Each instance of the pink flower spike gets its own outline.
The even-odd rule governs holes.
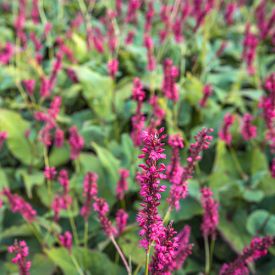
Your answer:
[[[85,200],[80,212],[80,214],[85,218],[83,219],[87,220],[90,214],[92,201],[95,200],[98,192],[97,181],[98,177],[96,173],[89,172],[85,175],[83,183],[83,197]]]
[[[128,190],[128,184],[127,179],[129,176],[129,170],[123,168],[119,170],[120,177],[118,182],[117,185],[116,191],[116,195],[119,200],[123,200],[125,192]]]
[[[61,244],[64,248],[68,249],[69,253],[71,253],[72,247],[72,234],[68,231],[67,230],[64,234],[59,236],[59,240]]]
[[[32,222],[36,219],[37,212],[33,209],[31,205],[24,200],[23,198],[16,194],[12,194],[8,188],[4,188],[3,192],[1,193],[8,199],[11,209],[12,212],[15,213],[20,213],[22,216],[26,221],[31,223]]]
[[[34,92],[35,84],[35,80],[33,79],[27,79],[29,80],[24,80],[22,81],[23,85],[26,90],[28,94],[32,96]]]
[[[201,107],[205,107],[206,104],[208,99],[212,94],[212,90],[213,90],[211,85],[210,84],[206,84],[203,89],[203,96],[199,103],[199,104]]]
[[[178,100],[179,96],[178,88],[176,84],[176,78],[178,77],[179,73],[179,71],[177,67],[173,65],[173,61],[170,59],[166,59],[163,65],[164,77],[162,85],[162,89],[165,95],[168,99],[170,99],[175,102]]]
[[[241,133],[244,139],[245,140],[247,141],[252,139],[256,137],[257,135],[257,130],[256,126],[252,125],[253,116],[247,113],[244,115],[242,120]]]
[[[109,75],[113,78],[115,78],[116,75],[118,70],[119,63],[117,59],[111,59],[108,63],[108,69]]]
[[[160,185],[160,180],[165,178],[164,172],[165,168],[164,164],[158,162],[162,159],[166,158],[163,147],[164,143],[162,142],[166,135],[161,135],[165,128],[162,128],[151,133],[145,132],[143,134],[143,142],[144,146],[142,150],[143,154],[138,157],[145,159],[145,164],[140,165],[142,172],[138,173],[137,178],[140,185],[140,195],[142,198],[141,208],[138,213],[137,218],[138,223],[141,228],[140,235],[143,238],[139,244],[147,250],[150,244],[155,241],[158,241],[162,234],[164,234],[164,226],[161,218],[158,212],[158,207],[160,203],[161,193],[166,189]]]
[[[72,126],[69,130],[70,135],[69,138],[69,143],[71,151],[71,159],[73,160],[77,158],[78,158],[79,155],[84,146],[84,141],[83,137],[80,136],[76,127],[77,126]]]
[[[210,188],[206,187],[205,187],[201,189],[201,200],[202,206],[204,210],[203,221],[201,227],[202,232],[205,237],[211,236],[212,239],[215,239],[216,233],[216,229],[219,221],[218,208],[218,204],[213,198],[213,194]]]
[[[110,220],[108,219],[107,214],[109,211],[109,206],[107,202],[102,198],[95,198],[95,202],[93,204],[94,211],[98,214],[98,217],[103,230],[105,232],[106,236],[111,237],[117,235],[117,231],[116,228],[114,228]]]
[[[45,179],[50,180],[50,181],[54,179],[57,173],[55,167],[47,167],[49,166],[45,167],[44,171],[44,175]]]
[[[225,115],[224,118],[223,124],[221,130],[219,132],[219,137],[228,145],[230,145],[232,141],[232,136],[230,132],[230,128],[232,125],[234,121],[234,116],[228,113],[228,114]]]
[[[203,128],[195,137],[195,142],[190,145],[189,154],[187,161],[187,165],[182,168],[181,175],[176,181],[174,181],[171,187],[170,194],[168,198],[168,202],[171,208],[176,208],[178,211],[180,207],[180,200],[185,198],[188,194],[188,180],[192,178],[194,171],[196,163],[201,159],[201,152],[209,148],[210,143],[213,138],[210,134],[214,131],[211,129]]]
[[[116,218],[117,232],[118,236],[122,234],[124,231],[126,227],[128,218],[128,215],[126,211],[122,209],[119,209],[116,214]]]
[[[8,251],[9,253],[14,254],[15,252],[15,256],[12,260],[12,263],[16,264],[18,266],[20,275],[30,275],[31,261],[28,261],[27,258],[29,254],[29,249],[25,241],[19,241],[21,242],[15,241],[13,245],[11,246],[9,246]]]
[[[242,254],[237,257],[233,262],[228,264],[224,264],[221,269],[219,275],[249,275],[248,264],[253,262],[258,259],[264,256],[268,253],[268,248],[273,245],[274,245],[274,237],[267,236],[262,238],[258,237],[254,237],[251,242],[250,245],[244,248]]]

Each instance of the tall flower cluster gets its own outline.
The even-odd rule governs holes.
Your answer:
[[[109,206],[105,199],[96,197],[93,206],[94,211],[97,213],[101,226],[106,235],[106,236],[111,237],[116,235],[117,233],[117,229],[114,227],[113,226],[107,215],[109,211]]]
[[[181,175],[179,181],[175,181],[172,185],[170,190],[170,194],[168,200],[170,207],[174,208],[174,207],[178,210],[180,207],[180,200],[186,198],[188,191],[188,180],[192,178],[196,163],[201,159],[200,153],[204,150],[208,149],[210,142],[213,138],[209,134],[214,131],[211,129],[203,128],[195,137],[195,142],[190,145],[189,154],[187,161],[187,165],[183,167]]]
[[[5,46],[0,48],[0,63],[4,65],[8,64],[12,58],[14,54],[15,50],[14,51],[14,47],[10,42],[6,42]]]
[[[228,113],[224,117],[223,124],[219,132],[219,137],[228,145],[230,145],[232,141],[232,136],[230,132],[230,128],[232,125],[234,121],[234,116]]]
[[[29,254],[29,250],[27,245],[25,241],[18,241],[20,242],[15,241],[14,245],[8,247],[8,253],[15,254],[15,256],[12,260],[12,263],[16,264],[18,266],[19,272],[20,275],[30,275],[31,261],[27,260],[27,258]]]
[[[260,32],[260,35],[261,39],[265,39],[266,38],[270,35],[272,34],[272,30],[274,30],[275,16],[275,10],[274,8],[271,12],[271,14],[268,18],[267,12],[267,8],[266,6],[267,2],[266,0],[262,0],[259,4],[256,9],[255,15],[257,22],[258,28]]]
[[[144,45],[147,51],[147,67],[148,71],[153,71],[155,69],[156,65],[156,61],[154,55],[154,45],[152,37],[147,34],[144,37]]]
[[[248,275],[249,271],[247,265],[264,256],[268,253],[268,248],[274,244],[274,238],[268,236],[266,237],[255,237],[251,242],[249,246],[245,248],[244,249],[242,253],[236,260],[231,263],[227,264],[224,264],[221,269],[219,274],[222,275],[237,275],[241,274],[244,275]]]
[[[203,88],[203,96],[200,101],[199,104],[201,107],[205,107],[206,104],[208,99],[212,94],[213,90],[212,86],[210,84],[206,84]]]
[[[150,270],[153,275],[155,275],[170,274],[169,269],[174,260],[175,254],[175,252],[178,247],[178,240],[175,236],[176,232],[172,226],[172,222],[164,229],[164,233],[156,243],[155,248],[155,252],[152,259],[150,266]]]
[[[204,236],[207,237],[211,236],[212,239],[215,239],[216,234],[216,230],[219,220],[218,208],[218,204],[213,198],[213,194],[210,188],[206,187],[205,187],[201,189],[201,203],[204,211],[203,220],[201,227],[201,230]]]
[[[245,32],[245,36],[243,42],[243,50],[242,57],[246,64],[248,73],[251,75],[254,75],[255,73],[254,61],[256,56],[256,51],[258,44],[258,40],[257,36],[252,33],[251,30],[250,26],[251,25],[247,24]]]
[[[93,200],[95,200],[96,197],[98,192],[97,181],[98,177],[97,174],[90,172],[89,172],[85,175],[83,183],[83,197],[85,200],[80,212],[80,214],[85,218],[83,219],[88,220],[90,213]]]
[[[190,226],[186,225],[177,235],[176,237],[177,239],[178,245],[174,255],[172,265],[171,263],[170,269],[171,271],[178,270],[180,269],[189,255],[191,255],[193,245],[189,243],[190,236],[191,230]]]
[[[166,174],[167,175],[167,179],[173,184],[174,183],[176,184],[179,180],[183,171],[183,169],[180,162],[180,150],[184,147],[183,140],[183,139],[180,134],[175,134],[170,136],[169,135],[168,143],[172,150],[170,163],[167,167]]]
[[[170,59],[166,59],[164,62],[163,69],[164,73],[164,77],[162,85],[162,89],[166,97],[171,100],[176,101],[178,100],[179,96],[178,88],[176,84],[176,78],[178,77],[179,73],[179,71],[177,67],[173,65],[173,61]]]
[[[46,146],[48,147],[52,145],[53,143],[53,139],[55,139],[55,144],[59,146],[59,147],[63,146],[64,136],[64,135],[63,131],[59,128],[57,123],[56,121],[58,114],[59,114],[62,102],[61,97],[57,96],[55,96],[52,101],[50,107],[47,111],[48,112],[37,112],[34,114],[34,118],[38,121],[43,122],[44,124],[42,128],[39,132],[40,141]],[[53,137],[53,132],[55,132],[54,136]]]
[[[121,235],[124,231],[125,229],[127,224],[128,216],[127,212],[123,209],[119,209],[116,213],[116,223],[117,231],[117,235]]]
[[[225,20],[227,24],[228,25],[232,25],[233,23],[234,12],[236,11],[237,5],[236,3],[228,3],[225,8]]]
[[[62,236],[62,233],[59,237],[59,240],[61,244],[64,248],[68,249],[69,253],[71,253],[72,245],[72,234],[68,231],[66,231]]]
[[[166,158],[163,147],[164,146],[163,139],[167,136],[162,134],[165,128],[161,128],[158,132],[156,129],[154,133],[143,132],[143,142],[144,146],[142,149],[142,153],[139,157],[145,160],[145,164],[140,164],[142,171],[137,176],[140,186],[140,195],[142,198],[141,208],[137,216],[137,222],[141,228],[140,235],[142,237],[141,246],[148,250],[150,244],[155,241],[158,241],[163,234],[164,226],[161,218],[158,212],[158,207],[160,203],[161,193],[165,190],[165,186],[160,185],[160,179],[164,179],[166,177],[163,173],[165,169],[165,165],[159,161]]]
[[[123,200],[125,195],[125,193],[128,189],[128,184],[127,179],[129,176],[129,170],[123,168],[119,170],[120,177],[118,182],[117,183],[116,191],[116,195],[119,200]]]
[[[189,255],[191,255],[193,245],[189,243],[190,234],[191,228],[187,225],[176,235],[175,231],[172,227],[171,222],[165,229],[165,233],[161,240],[156,244],[155,251],[150,267],[152,274],[160,275],[164,274],[169,275],[174,271],[180,269]]]
[[[64,169],[60,171],[58,176],[58,180],[60,184],[63,188],[63,190],[61,194],[56,194],[53,200],[52,204],[52,208],[54,212],[54,220],[57,221],[58,221],[59,217],[59,212],[60,214],[61,209],[68,209],[72,202],[72,198],[69,194],[69,179],[67,171]]]
[[[257,135],[257,127],[252,124],[253,116],[248,113],[244,114],[242,121],[241,133],[244,139],[245,140],[247,141],[256,137]]]
[[[84,141],[83,137],[79,134],[76,126],[72,126],[69,130],[69,142],[71,153],[70,155],[72,160],[77,159],[80,153],[84,146]]]
[[[149,127],[148,128],[152,130],[153,130],[159,127],[161,124],[165,116],[165,111],[160,107],[159,103],[159,99],[157,95],[152,95],[149,101],[150,106],[151,104],[152,110],[152,117],[150,121]]]
[[[134,81],[133,85],[134,84],[132,92],[133,99],[137,102],[137,106],[135,114],[132,118],[132,128],[131,137],[135,146],[140,146],[142,141],[141,134],[144,128],[145,118],[141,111],[142,105],[145,98],[145,92],[143,91],[143,87],[141,82],[139,78],[135,78]]]
[[[2,192],[3,195],[8,199],[11,209],[12,212],[16,213],[20,213],[24,219],[28,222],[33,222],[36,218],[37,213],[28,202],[26,202],[23,198],[16,194],[12,194],[8,188],[4,188]]]

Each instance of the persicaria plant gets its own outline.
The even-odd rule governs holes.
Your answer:
[[[274,274],[275,212],[273,203],[275,198],[275,9],[273,1],[155,0],[113,0],[107,1],[85,0],[68,1],[62,0],[1,0],[0,6],[0,274],[40,275],[125,275],[159,275],[186,274],[223,275]]]

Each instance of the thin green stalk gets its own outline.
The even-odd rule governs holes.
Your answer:
[[[114,237],[112,236],[111,235],[110,239],[114,245],[122,260],[127,271],[128,275],[131,275],[132,273],[127,261],[125,258],[125,257],[119,246],[116,241]]]
[[[170,217],[170,216],[172,209],[170,205],[164,217],[163,222],[165,225],[167,223]]]
[[[88,243],[89,235],[88,237],[89,231],[89,224],[88,220],[85,220],[84,229],[84,247],[87,248],[88,248]]]
[[[73,217],[72,210],[71,211],[71,207],[70,205],[69,212],[69,219],[71,227],[73,234],[74,239],[77,246],[79,244],[79,240],[77,231],[75,221]]]
[[[204,236],[204,240],[205,256],[205,275],[208,275],[210,271],[210,253],[209,248],[208,237],[206,236]]]
[[[147,252],[146,253],[145,271],[145,275],[148,275],[149,273],[149,266],[150,252],[151,245],[149,245],[149,248]]]
[[[211,270],[213,261],[213,256],[215,245],[215,239],[212,238],[211,240],[210,249],[210,269],[208,270]]]

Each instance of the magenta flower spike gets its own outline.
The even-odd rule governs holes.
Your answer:
[[[178,88],[176,84],[176,79],[179,75],[179,71],[177,67],[173,65],[173,61],[170,59],[166,59],[163,66],[164,76],[162,87],[164,94],[168,99],[170,99],[175,102],[178,100],[179,96]]]
[[[80,136],[76,127],[77,126],[72,126],[69,130],[69,143],[71,151],[71,159],[73,160],[77,158],[78,158],[79,155],[84,146],[84,140],[82,136]]]
[[[31,261],[27,260],[27,258],[29,254],[29,249],[25,241],[20,241],[18,242],[16,241],[15,240],[14,245],[8,247],[8,252],[12,254],[15,254],[15,256],[12,260],[12,263],[16,264],[18,267],[19,271],[19,275],[30,275]]]
[[[257,237],[253,238],[249,246],[245,247],[242,253],[236,260],[231,263],[227,264],[224,264],[221,269],[219,274],[222,275],[249,275],[249,271],[247,265],[264,256],[268,253],[268,248],[274,244],[274,238],[268,236],[266,237],[261,237],[263,238]]]
[[[119,209],[116,213],[116,218],[117,234],[118,236],[122,234],[124,231],[127,225],[128,216],[127,212],[123,209]]]
[[[213,239],[215,239],[216,233],[216,229],[219,222],[218,205],[218,204],[213,198],[213,194],[210,188],[209,187],[205,187],[201,189],[201,202],[203,209],[204,213],[203,214],[203,221],[201,225],[201,230],[203,234],[205,237],[209,237],[209,236]]]
[[[117,235],[117,231],[115,227],[114,228],[111,222],[108,218],[107,215],[109,211],[109,206],[107,202],[102,198],[100,198],[96,197],[93,206],[94,211],[97,213],[101,226],[104,232],[108,237],[112,237]]]
[[[167,174],[167,178],[173,185],[173,183],[177,183],[180,178],[183,171],[183,169],[180,162],[180,150],[185,147],[184,146],[183,139],[180,134],[176,134],[169,136],[168,143],[172,150],[170,163],[167,167],[166,176]]]
[[[234,116],[228,113],[228,114],[225,115],[224,118],[222,127],[219,132],[219,136],[227,145],[231,145],[232,140],[232,136],[230,132],[230,128],[234,122]]]
[[[128,189],[128,184],[127,179],[129,176],[129,170],[123,168],[119,170],[120,177],[118,182],[117,183],[116,191],[116,195],[119,200],[123,200],[125,195],[125,193]]]
[[[245,141],[251,140],[257,136],[257,127],[252,124],[253,116],[247,113],[243,116],[242,120],[241,133]]]
[[[188,180],[192,178],[194,172],[195,166],[201,158],[201,152],[209,148],[210,142],[214,138],[208,134],[213,133],[213,129],[203,128],[195,137],[195,142],[190,145],[189,153],[189,157],[187,159],[187,166],[183,167],[180,179],[175,181],[172,185],[170,190],[170,194],[168,198],[168,202],[171,208],[176,208],[178,211],[180,208],[180,200],[186,198],[188,191]]]
[[[84,203],[81,209],[80,214],[85,218],[83,219],[87,220],[90,214],[92,205],[92,201],[94,201],[95,200],[98,193],[97,181],[98,177],[96,173],[89,172],[85,175],[83,183],[83,193]]]
[[[11,209],[12,212],[15,213],[20,213],[25,220],[30,223],[34,221],[36,218],[37,213],[28,202],[26,202],[23,198],[16,194],[12,194],[8,188],[4,188],[2,192],[3,195],[8,199]]]
[[[59,240],[62,246],[68,250],[69,252],[70,253],[71,253],[72,247],[72,234],[68,231],[67,230],[64,234],[59,236]]]
[[[137,218],[138,223],[141,228],[140,235],[142,237],[141,246],[148,250],[150,244],[155,241],[158,241],[163,234],[164,228],[162,220],[158,212],[158,207],[160,203],[161,193],[165,191],[166,186],[160,184],[160,180],[166,178],[164,173],[165,169],[165,165],[158,162],[166,158],[163,147],[164,145],[163,141],[167,135],[163,135],[164,127],[159,130],[151,133],[145,132],[143,134],[143,143],[142,154],[138,157],[144,159],[145,164],[140,164],[142,171],[137,175],[137,179],[140,185],[140,195],[142,199],[141,208],[138,213]]]

